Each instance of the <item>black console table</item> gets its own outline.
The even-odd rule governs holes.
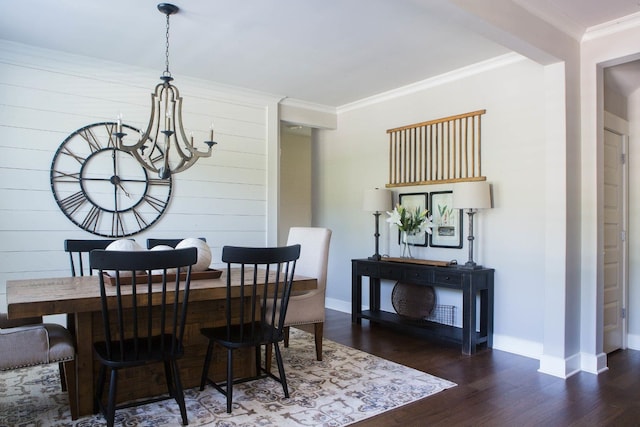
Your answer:
[[[352,322],[360,324],[362,318],[375,322],[398,326],[420,334],[462,343],[462,354],[474,354],[478,345],[485,345],[492,348],[494,284],[494,270],[486,268],[466,269],[455,266],[434,266],[408,260],[399,262],[382,260],[378,261],[367,259],[353,259],[352,264]],[[397,281],[419,285],[456,289],[461,290],[463,298],[462,317],[462,328],[442,324],[420,319],[412,319],[380,309],[380,284],[382,279]],[[362,311],[362,276],[369,277],[370,310]],[[479,333],[477,330],[476,319],[478,308],[480,313]],[[478,293],[480,297],[479,308],[476,299]]]

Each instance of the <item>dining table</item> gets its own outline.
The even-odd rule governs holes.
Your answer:
[[[6,281],[8,319],[60,314],[71,314],[75,320],[72,332],[76,346],[76,363],[77,395],[68,397],[77,401],[79,415],[94,414],[94,392],[100,365],[93,352],[93,343],[104,339],[99,286],[99,277],[93,276],[41,278]],[[179,361],[181,379],[185,389],[199,386],[208,340],[199,333],[202,327],[214,327],[226,324],[225,313],[227,272],[224,268],[217,277],[191,280],[184,340],[184,355]],[[161,395],[167,392],[163,365],[153,364],[127,370],[126,375],[119,376],[118,391],[118,403],[141,398]],[[233,358],[237,376],[250,376],[255,370],[255,351],[240,352]],[[209,376],[223,380],[226,376],[226,352],[219,352],[212,361]],[[317,279],[295,275],[291,292],[317,289]],[[235,304],[240,304],[239,289],[239,275],[234,274],[232,269],[231,294]],[[169,301],[175,297],[175,292],[168,292]]]

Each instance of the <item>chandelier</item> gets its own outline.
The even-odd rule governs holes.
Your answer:
[[[193,134],[188,138],[184,131],[182,119],[182,100],[177,87],[172,84],[173,78],[169,69],[169,41],[170,15],[177,13],[179,8],[173,4],[161,3],[157,7],[160,12],[166,15],[166,36],[165,63],[166,67],[160,79],[161,83],[157,84],[153,93],[150,118],[146,131],[140,131],[140,140],[134,145],[124,145],[122,141],[126,134],[122,133],[122,120],[118,117],[116,137],[120,140],[120,148],[134,156],[141,165],[148,170],[158,174],[160,179],[167,179],[173,174],[181,172],[191,167],[200,157],[211,157],[213,145],[217,144],[213,139],[214,130],[212,125],[210,131],[210,139],[204,142],[208,147],[208,151],[200,151],[194,147]]]

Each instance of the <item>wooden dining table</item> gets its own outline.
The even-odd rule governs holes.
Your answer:
[[[99,278],[94,276],[16,280],[6,281],[6,290],[9,319],[69,313],[75,317],[75,328],[71,331],[76,341],[76,360],[77,396],[68,397],[77,400],[79,416],[95,413],[93,399],[99,364],[93,353],[93,343],[104,339],[102,321],[99,288]],[[184,341],[184,356],[178,361],[184,389],[199,386],[202,368],[208,342],[199,332],[202,327],[220,326],[226,323],[224,312],[226,297],[226,270],[223,270],[219,278],[210,278],[191,281]],[[156,396],[167,393],[163,366],[149,365],[127,370],[126,375],[119,376],[118,389],[118,401],[123,402],[145,397]],[[234,357],[237,375],[251,375],[255,369],[255,352],[246,350]],[[209,373],[212,378],[224,379],[226,370],[226,353],[221,357],[215,356]],[[317,279],[296,275],[293,286],[293,292],[317,289]],[[232,271],[232,286],[239,288],[239,283]],[[233,298],[240,296],[232,291]],[[234,302],[240,304],[239,298]],[[174,297],[169,293],[169,299]]]

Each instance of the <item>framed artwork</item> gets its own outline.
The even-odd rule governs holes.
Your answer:
[[[399,194],[399,204],[411,211],[415,211],[416,208],[423,209],[428,209],[428,197],[429,193],[408,193],[408,194]],[[427,232],[422,232],[415,235],[408,236],[408,244],[415,246],[428,246]],[[399,244],[402,244],[402,232],[398,231],[398,240]]]
[[[432,192],[430,195],[430,213],[432,217],[433,228],[430,237],[430,246],[434,247],[453,248],[462,248],[462,215],[460,210],[452,208],[452,191],[445,191],[443,192]]]

